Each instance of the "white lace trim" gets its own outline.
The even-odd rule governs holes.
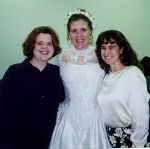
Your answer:
[[[86,49],[82,50],[78,50],[74,48],[73,49],[71,56],[71,60],[72,58],[76,63],[78,61],[80,57],[83,57],[83,61],[86,62],[91,59],[92,59],[93,55],[92,57],[92,53],[93,49],[92,46],[90,46]]]

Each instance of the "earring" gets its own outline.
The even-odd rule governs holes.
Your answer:
[[[91,33],[90,38],[89,44],[91,44],[92,46],[93,42],[93,35]]]
[[[67,40],[68,46],[71,46],[72,45],[71,40],[68,34],[67,36]]]

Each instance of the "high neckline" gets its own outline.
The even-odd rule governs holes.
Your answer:
[[[75,48],[73,48],[71,56],[71,60],[72,59],[76,61],[81,57],[83,57],[84,62],[88,62],[86,61],[92,58],[92,54],[91,54],[93,50],[93,48],[90,44],[89,47],[83,50],[78,50]]]
[[[90,45],[89,44],[88,48],[87,48],[83,50],[79,50],[75,48],[73,48],[73,54],[80,56],[85,56],[91,53],[92,50],[92,46]]]

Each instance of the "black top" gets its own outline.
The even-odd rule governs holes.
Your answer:
[[[3,138],[2,136],[3,143],[12,146],[13,143],[15,149],[18,147],[20,149],[24,147],[30,149],[30,148],[35,149],[39,148],[43,149],[47,149],[49,144],[51,135],[55,124],[57,110],[60,102],[62,102],[64,98],[64,90],[63,86],[62,81],[59,74],[59,67],[51,64],[47,64],[46,68],[42,72],[28,62],[28,60],[24,60],[22,63],[16,64],[9,67],[4,76],[2,80],[2,84],[3,100],[1,104],[3,105],[3,115],[0,116],[3,120]]]
[[[147,89],[150,94],[150,76],[146,76],[147,85]]]

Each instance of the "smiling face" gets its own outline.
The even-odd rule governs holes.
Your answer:
[[[88,26],[88,23],[86,21],[79,19],[81,20],[73,21],[70,26],[70,30],[69,34],[71,41],[76,49],[80,50],[84,50],[85,49],[89,46],[90,40],[91,31],[90,30]]]
[[[101,46],[101,56],[102,58],[105,62],[106,63],[109,65],[110,65],[111,69],[116,68],[121,66],[119,65],[122,65],[121,59],[120,59],[122,51],[123,51],[122,48],[120,48],[115,42],[113,43],[108,43],[110,42],[106,43],[107,44],[103,43]]]
[[[47,34],[41,33],[37,36],[35,44],[35,47],[33,51],[33,59],[31,60],[42,62],[46,62],[47,64],[47,61],[51,58],[54,53],[54,49],[52,41],[52,39],[51,35],[46,33]]]

